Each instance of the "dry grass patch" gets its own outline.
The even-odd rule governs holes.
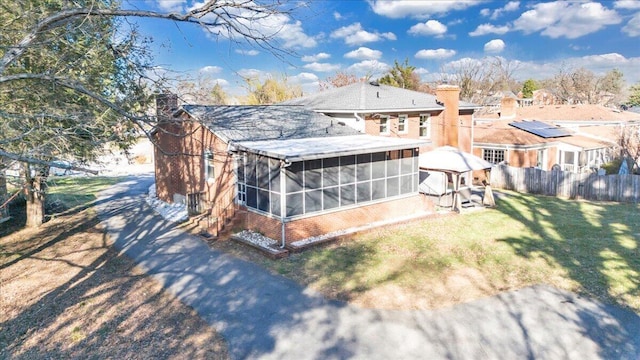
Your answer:
[[[227,359],[228,355],[224,340],[191,309],[164,291],[160,285],[147,276],[128,258],[116,252],[100,227],[94,212],[90,208],[71,215],[57,217],[38,229],[25,229],[0,238],[0,358],[34,359],[53,358],[193,358]]]

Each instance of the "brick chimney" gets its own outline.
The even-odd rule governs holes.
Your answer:
[[[436,145],[439,146],[449,146],[458,147],[459,127],[459,100],[460,88],[453,85],[439,85],[436,89],[436,100],[444,106],[443,117],[444,124],[441,128]]]
[[[517,105],[516,99],[509,97],[505,97],[501,99],[501,104],[500,119],[514,119],[516,116],[516,103]]]
[[[176,94],[170,93],[164,93],[156,95],[156,115],[159,117],[171,117],[172,113],[178,108],[178,98]]]

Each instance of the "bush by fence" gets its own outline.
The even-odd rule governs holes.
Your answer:
[[[570,198],[577,198],[600,201],[631,202],[640,202],[640,175],[599,175],[595,173],[575,173],[560,171],[545,171],[535,168],[517,168],[504,165],[492,167],[491,176],[491,184],[493,188],[503,189],[529,193]]]

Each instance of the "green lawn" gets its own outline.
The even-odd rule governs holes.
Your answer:
[[[306,251],[278,261],[265,260],[263,264],[275,271],[329,295],[369,306],[382,306],[412,308],[437,307],[539,283],[545,283],[592,296],[604,301],[622,304],[640,312],[640,252],[637,247],[640,236],[639,206],[635,204],[618,204],[575,201],[507,192],[507,196],[498,201],[498,208],[436,218],[347,238],[331,245]]]
[[[52,203],[59,202],[63,203],[66,208],[73,208],[79,206],[83,206],[87,205],[96,199],[96,194],[110,186],[122,180],[122,177],[90,176],[92,177],[49,177],[47,181],[48,188],[47,191],[47,203]]]

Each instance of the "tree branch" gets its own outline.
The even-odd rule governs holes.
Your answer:
[[[251,28],[243,29],[233,20],[243,19],[247,21],[251,20],[250,15],[234,14],[224,10],[222,14],[215,12],[233,5],[231,3],[214,0],[209,0],[203,5],[184,14],[139,10],[81,8],[69,9],[60,11],[39,21],[30,32],[21,39],[18,43],[7,50],[0,60],[0,74],[4,73],[7,66],[17,60],[32,44],[41,32],[60,27],[69,22],[78,18],[92,16],[138,17],[163,19],[196,24],[205,28],[221,26],[229,30],[233,30],[245,38],[250,39],[263,48],[269,49],[273,53],[283,51],[271,45],[270,41],[274,35],[268,35],[252,32]],[[235,6],[252,14],[259,14],[260,18],[265,18],[270,14],[283,13],[276,10],[277,1],[272,6],[256,4],[248,1]]]
[[[0,157],[5,157],[16,161],[21,162],[43,166],[53,167],[70,170],[80,171],[89,173],[97,175],[99,171],[77,166],[60,161],[59,162],[53,161],[47,161],[25,156],[4,151],[5,150],[0,149]]]

